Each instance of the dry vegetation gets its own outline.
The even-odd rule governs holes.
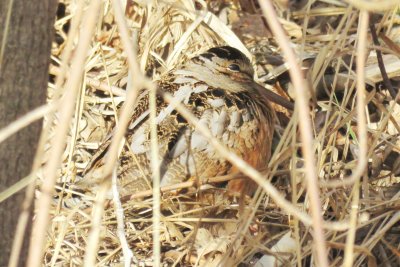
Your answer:
[[[262,266],[314,266],[320,252],[315,240],[326,239],[327,258],[332,266],[400,266],[400,150],[399,137],[400,109],[398,91],[400,83],[400,12],[389,0],[369,6],[372,1],[274,1],[276,11],[304,73],[308,86],[309,105],[297,105],[294,112],[275,106],[278,115],[273,154],[268,170],[260,170],[265,181],[252,198],[245,199],[246,207],[240,211],[237,199],[225,196],[223,182],[197,188],[190,183],[176,185],[184,190],[171,192],[164,188],[160,198],[160,212],[154,210],[153,201],[159,200],[148,191],[117,203],[107,201],[104,193],[111,185],[105,182],[95,197],[72,186],[101,143],[117,125],[124,125],[123,103],[132,103],[136,97],[124,94],[127,87],[142,89],[149,87],[147,78],[140,75],[139,70],[151,80],[155,80],[197,53],[215,45],[229,44],[252,56],[259,82],[286,98],[295,102],[299,100],[299,90],[290,81],[287,67],[278,40],[274,38],[257,1],[224,0],[214,1],[122,1],[125,16],[118,17],[111,2],[102,0],[97,12],[95,4],[86,6],[79,1],[61,1],[56,24],[56,39],[53,46],[48,95],[50,106],[46,112],[57,109],[56,116],[46,114],[45,144],[42,158],[45,168],[38,171],[43,191],[57,183],[56,198],[43,207],[43,194],[38,190],[36,233],[41,234],[39,225],[46,221],[46,212],[49,207],[51,217],[45,238],[45,254],[41,259],[44,266],[121,266],[131,253],[134,265],[153,266],[153,252],[164,266]],[[301,140],[300,127],[306,118],[299,116],[308,109],[311,118],[313,142],[308,144]],[[318,177],[319,185],[310,183],[312,176],[303,156],[310,148],[314,156],[314,174]],[[317,189],[323,214],[311,216],[312,197],[308,192]],[[117,25],[118,18],[127,24],[128,32],[124,33]],[[324,227],[324,238],[315,230],[316,222]],[[236,177],[210,177],[211,181],[225,181]],[[94,23],[96,29],[90,29],[92,14],[99,14]],[[366,61],[362,60],[362,48],[366,49]],[[61,168],[57,159],[57,153],[62,154]],[[128,33],[131,38],[129,48],[126,41]],[[365,78],[360,73],[360,67],[365,70]],[[126,118],[130,106],[124,108]],[[251,178],[261,177],[257,171]],[[158,229],[152,226],[160,220]],[[348,3],[357,2],[356,8]],[[384,64],[378,65],[380,56]],[[362,8],[369,8],[369,15]]]

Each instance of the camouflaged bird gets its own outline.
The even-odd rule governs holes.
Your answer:
[[[266,167],[270,158],[272,137],[274,129],[274,112],[271,107],[265,89],[253,80],[254,70],[248,58],[237,49],[227,46],[213,48],[191,59],[188,63],[166,75],[157,85],[160,91],[168,92],[174,96],[175,100],[180,102],[196,116],[202,124],[209,128],[213,136],[252,166],[258,169]],[[191,179],[197,179],[201,182],[205,178],[235,173],[239,172],[231,163],[222,157],[202,134],[171,106],[158,96],[157,101],[157,123],[161,180],[161,186],[171,185]],[[118,173],[118,183],[121,196],[129,195],[141,191],[151,189],[150,138],[149,101],[147,92],[141,96],[135,109],[126,134],[126,142],[119,160]],[[99,149],[83,173],[84,178],[77,184],[81,187],[94,188],[98,180],[102,178],[102,169],[110,142],[109,137]],[[242,191],[249,193],[251,183],[250,179],[231,180],[227,189],[237,192]]]

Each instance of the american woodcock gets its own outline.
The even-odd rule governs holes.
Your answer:
[[[197,117],[201,123],[209,128],[213,136],[255,168],[260,169],[266,167],[270,158],[272,137],[274,129],[274,112],[271,107],[265,89],[259,85],[253,80],[254,70],[248,58],[237,49],[227,46],[213,48],[191,59],[188,63],[164,76],[158,83],[159,90],[170,93]],[[190,179],[196,179],[201,182],[205,178],[235,173],[239,172],[231,163],[222,157],[199,131],[159,96],[157,100],[157,123],[161,180],[161,186],[169,185],[182,182]],[[149,103],[148,94],[144,93],[139,99],[131,120],[126,137],[127,141],[120,156],[118,170],[118,180],[121,197],[151,188],[150,137]],[[77,183],[79,187],[93,190],[95,186],[103,176],[102,170],[111,138],[108,138],[101,146],[83,173],[83,179]],[[231,180],[227,188],[235,192],[246,190],[246,193],[254,189],[249,179]]]

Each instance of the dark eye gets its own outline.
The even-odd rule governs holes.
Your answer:
[[[228,67],[228,69],[234,72],[239,72],[240,70],[240,66],[237,64],[230,64]]]

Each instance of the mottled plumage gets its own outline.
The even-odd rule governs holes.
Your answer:
[[[254,167],[259,168],[265,167],[269,161],[273,131],[273,111],[265,94],[265,89],[255,83],[253,79],[253,69],[249,60],[239,51],[231,47],[226,46],[208,49],[208,51],[193,58],[185,65],[167,74],[158,84],[159,89],[170,93],[196,116],[202,124],[208,127],[216,138]],[[175,110],[158,96],[157,103],[157,122],[161,179],[161,186],[174,184],[190,179],[200,179],[237,172],[231,163],[222,158],[196,128],[192,126]],[[121,195],[126,195],[151,188],[150,145],[150,126],[148,106],[148,94],[143,94],[140,98],[131,120],[126,137],[127,141],[119,160],[118,177]],[[108,139],[100,148],[84,172],[84,178],[78,183],[82,186],[91,188],[102,175],[102,169],[110,140]],[[236,191],[242,190],[244,185],[248,183],[244,180],[236,180],[230,182],[229,189]]]

